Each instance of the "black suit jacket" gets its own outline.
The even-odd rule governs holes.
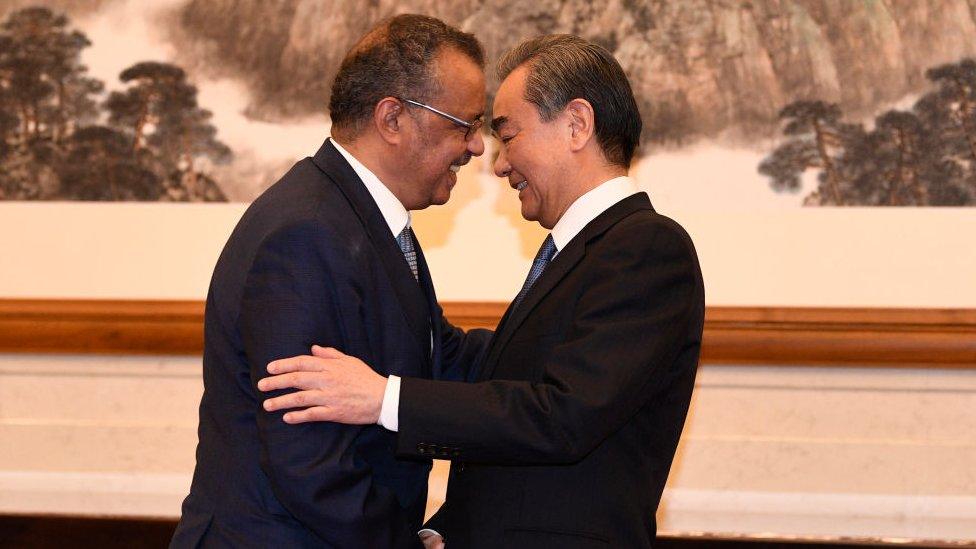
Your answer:
[[[620,201],[588,224],[554,259],[518,308],[508,310],[497,331],[481,370],[482,383],[464,384],[405,378],[401,385],[398,452],[412,456],[453,456],[446,503],[428,525],[443,534],[450,548],[650,548],[656,534],[655,514],[687,412],[698,363],[704,315],[704,291],[699,265],[691,240],[675,222],[654,212],[644,192]]]
[[[395,435],[378,426],[347,426],[330,423],[284,424],[281,413],[264,413],[261,403],[268,396],[255,389],[271,360],[309,353],[311,344],[328,345],[358,357],[384,375],[466,379],[467,367],[487,345],[488,331],[466,335],[444,321],[418,243],[419,283],[415,280],[389,228],[364,184],[328,140],[314,157],[299,162],[249,207],[225,246],[214,271],[206,306],[203,370],[205,388],[201,403],[197,462],[192,487],[171,547],[283,547],[396,548],[415,545],[425,506],[429,459],[395,459]]]

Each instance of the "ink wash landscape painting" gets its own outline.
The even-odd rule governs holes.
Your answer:
[[[611,50],[628,73],[645,120],[640,155],[631,172],[657,203],[694,205],[704,208],[778,208],[838,206],[974,206],[976,195],[976,0],[606,0],[379,0],[368,2],[324,0],[7,0],[0,5],[0,199],[11,201],[108,201],[249,202],[298,159],[313,154],[330,131],[326,110],[330,82],[345,51],[373,24],[396,13],[415,12],[439,17],[479,36],[492,60],[523,38],[542,33],[576,33]],[[465,168],[476,179],[490,176],[490,156]],[[517,216],[517,201],[499,199],[493,209],[504,217]],[[486,191],[482,185],[455,191],[462,206]],[[498,81],[489,76],[489,101]]]

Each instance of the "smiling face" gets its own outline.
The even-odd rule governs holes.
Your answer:
[[[521,214],[526,220],[539,222],[544,228],[551,229],[578,195],[573,184],[571,150],[570,144],[571,130],[570,123],[565,114],[559,114],[550,121],[543,121],[537,107],[524,98],[528,68],[523,66],[512,71],[500,86],[494,102],[492,128],[501,145],[494,167],[496,175],[508,179],[509,185],[517,191],[521,204]]]
[[[403,176],[412,179],[405,187],[404,206],[411,211],[433,205],[446,203],[457,180],[457,171],[474,156],[480,156],[484,151],[484,142],[480,131],[476,131],[466,140],[466,128],[430,110],[405,103],[405,111],[411,122],[405,129],[409,133],[404,153]],[[440,93],[427,102],[431,107],[465,121],[474,121],[483,115],[485,106],[485,79],[482,69],[467,56],[449,47],[439,52],[435,61],[435,77],[440,86]]]

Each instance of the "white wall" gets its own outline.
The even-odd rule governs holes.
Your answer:
[[[689,420],[659,515],[661,531],[793,535],[976,539],[976,371],[705,366],[701,370]],[[68,513],[175,517],[188,488],[196,439],[197,409],[201,388],[198,358],[0,355],[0,513]],[[431,479],[431,509],[443,498],[445,468],[440,464]]]
[[[676,175],[653,177],[653,158],[635,169],[659,211],[677,219],[694,237],[705,277],[707,303],[713,305],[830,306],[976,308],[976,208],[801,208],[728,200],[700,205],[673,197]],[[29,203],[0,201],[0,297],[50,297],[160,299],[203,299],[216,257],[246,204]],[[414,221],[442,300],[509,301],[516,293],[545,234],[538,226],[521,220],[514,191],[486,171],[486,162],[478,160],[466,167],[449,205],[415,213]]]
[[[690,420],[660,513],[664,532],[724,532],[976,539],[976,371],[705,366],[702,370]],[[665,154],[636,168],[658,209],[680,221],[694,237],[701,258],[709,305],[922,307],[976,308],[976,209],[807,209],[735,200],[743,191],[721,187],[722,158],[712,158],[711,177],[688,169]],[[200,386],[199,358],[0,355],[0,511],[176,516],[192,470]],[[246,205],[0,203],[0,298],[203,299],[215,258]],[[414,219],[442,300],[507,301],[517,292],[544,231],[519,220],[515,197],[503,183],[488,174],[484,162],[473,162],[463,173],[450,206],[418,212]],[[716,195],[702,204],[676,198],[684,182],[704,185]],[[432,479],[432,494],[443,493],[444,469],[441,465]],[[753,170],[752,163],[731,159],[737,171]]]

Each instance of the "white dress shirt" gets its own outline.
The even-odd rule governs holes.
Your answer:
[[[593,220],[618,202],[635,194],[640,190],[634,180],[627,176],[621,176],[607,181],[592,189],[573,202],[550,232],[556,248],[556,255]],[[388,379],[378,423],[390,431],[398,431],[398,419],[400,388],[400,380],[398,376],[391,375]]]
[[[342,156],[347,160],[357,175],[363,182],[367,190],[377,205],[384,219],[387,223],[394,237],[398,237],[405,227],[410,226],[410,213],[389,189],[380,181],[378,177],[335,140],[330,138],[331,142]]]

